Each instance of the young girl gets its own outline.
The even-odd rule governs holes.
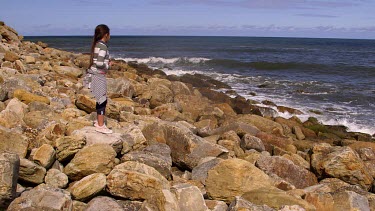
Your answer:
[[[90,87],[92,92],[96,99],[97,121],[95,121],[94,126],[96,127],[96,131],[102,133],[109,134],[113,131],[107,128],[104,122],[105,111],[107,103],[107,85],[106,74],[109,68],[110,64],[109,59],[109,55],[107,43],[110,39],[110,30],[107,25],[101,24],[96,27],[91,49],[90,67],[87,74],[91,74],[91,83]]]

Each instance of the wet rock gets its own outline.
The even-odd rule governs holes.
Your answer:
[[[19,156],[17,154],[9,153],[1,153],[0,156],[0,188],[1,186],[0,193],[0,209],[6,208],[10,203],[16,196],[17,183],[20,164]]]
[[[112,147],[106,144],[96,144],[85,147],[78,152],[71,161],[64,169],[64,173],[68,175],[69,179],[74,180],[79,180],[88,175],[95,173],[103,173],[107,175],[112,169],[115,165],[115,161],[116,153]]]
[[[250,163],[244,160],[236,159],[229,159],[221,162],[212,169],[208,171],[208,176],[206,180],[206,187],[208,196],[213,199],[226,201],[228,203],[235,199],[234,197],[242,194],[251,190],[259,188],[267,187],[271,186],[271,182],[268,176],[260,170]]]

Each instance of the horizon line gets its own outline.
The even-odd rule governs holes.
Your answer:
[[[335,37],[308,37],[298,36],[294,37],[290,36],[256,36],[236,35],[111,35],[111,37],[219,37],[250,38],[284,38],[305,39],[333,39],[354,40],[375,40],[375,38],[355,38]],[[23,37],[91,37],[94,35],[23,35]]]

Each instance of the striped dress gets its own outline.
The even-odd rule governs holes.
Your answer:
[[[89,68],[88,73],[91,77],[91,83],[89,86],[91,90],[91,92],[95,97],[97,104],[101,104],[107,100],[107,85],[106,74],[109,68],[109,53],[107,45],[103,42],[102,41],[98,41],[95,46],[94,50],[93,61],[93,65]]]

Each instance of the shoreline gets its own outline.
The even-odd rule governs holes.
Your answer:
[[[101,134],[95,131],[92,121],[96,118],[95,99],[82,84],[83,74],[89,63],[89,55],[79,54],[48,47],[46,43],[23,41],[15,30],[0,22],[0,167],[0,184],[4,185],[0,192],[0,209],[15,210],[27,209],[80,210],[130,210],[167,211],[171,210],[230,211],[246,209],[283,210],[340,210],[343,206],[353,210],[361,206],[365,210],[375,209],[375,138],[368,134],[347,132],[343,126],[322,125],[313,117],[304,122],[296,117],[289,118],[275,117],[275,109],[257,106],[255,102],[238,95],[231,97],[235,92],[225,93],[214,90],[231,87],[227,84],[204,75],[171,75],[143,64],[114,61],[107,75],[108,106],[106,113],[106,124],[113,130],[114,134]],[[274,105],[280,110],[295,114],[302,112],[292,108]]]

